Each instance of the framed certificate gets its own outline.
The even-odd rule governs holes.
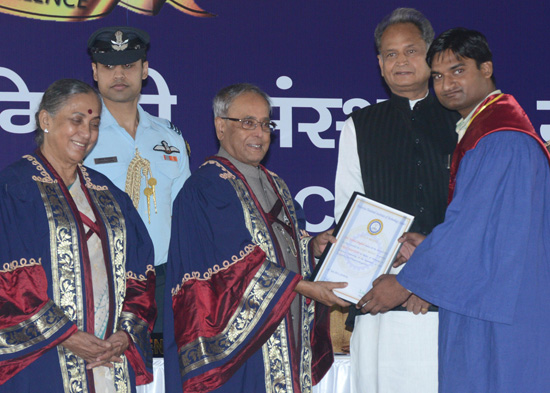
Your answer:
[[[344,288],[334,289],[335,294],[345,300],[355,304],[372,288],[372,282],[380,275],[389,272],[393,261],[401,245],[398,241],[399,237],[411,227],[414,217],[406,213],[402,212],[369,199],[363,195],[355,192],[350,200],[341,219],[334,232],[337,242],[328,244],[316,267],[312,276],[312,281],[348,282],[348,286]]]

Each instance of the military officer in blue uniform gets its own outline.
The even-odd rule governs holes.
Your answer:
[[[164,275],[170,237],[172,204],[185,181],[190,176],[188,149],[180,131],[169,121],[150,115],[138,105],[143,81],[148,77],[147,49],[150,39],[148,33],[136,28],[119,26],[99,29],[91,35],[88,41],[88,47],[92,60],[93,76],[103,100],[103,105],[98,142],[85,160],[86,165],[104,174],[117,186],[128,193],[147,228],[154,245],[157,291],[157,305],[161,307],[163,303]],[[157,321],[154,332],[162,332],[162,311],[159,307]]]

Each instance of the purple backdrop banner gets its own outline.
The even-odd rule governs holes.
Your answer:
[[[407,4],[391,0],[373,2],[360,0],[320,1],[246,1],[198,0],[196,5],[191,1],[154,1],[156,15],[142,15],[120,1],[108,0],[111,10],[99,19],[68,22],[35,19],[0,13],[0,32],[3,42],[0,52],[0,169],[33,149],[34,112],[42,94],[49,84],[60,78],[77,78],[93,84],[90,62],[86,49],[87,36],[100,27],[115,25],[129,25],[147,30],[151,36],[149,55],[150,75],[144,87],[141,100],[146,110],[172,120],[182,131],[191,148],[192,171],[217,150],[210,100],[221,87],[238,82],[256,83],[272,96],[274,105],[273,119],[279,124],[265,165],[286,180],[292,192],[305,209],[310,232],[319,232],[334,225],[333,210],[334,181],[339,134],[344,120],[352,110],[387,98],[388,94],[380,74],[373,39],[374,28],[384,15],[401,6],[415,7],[430,19],[437,34],[451,27],[462,26],[479,30],[486,35],[493,51],[497,86],[504,92],[513,94],[524,108],[544,139],[550,139],[550,59],[548,25],[550,4],[538,1],[504,3],[464,0],[460,2],[422,1]],[[64,7],[83,7],[99,1],[33,0],[35,7],[47,6],[62,15]],[[217,16],[197,17],[181,12],[194,5]],[[24,5],[31,0],[1,0],[0,11],[7,12],[6,4]]]

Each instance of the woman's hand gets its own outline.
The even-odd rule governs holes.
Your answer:
[[[105,354],[105,352],[111,349],[112,345],[111,343],[100,339],[89,333],[81,331],[78,331],[72,335],[60,344],[88,363],[94,363],[100,356]]]
[[[123,361],[120,356],[124,353],[129,346],[129,339],[127,334],[122,331],[118,331],[112,335],[105,341],[113,345],[101,355],[96,358],[94,362],[88,363],[87,368],[90,369],[95,367],[102,366],[112,367],[112,363],[120,363]]]
[[[113,367],[112,362],[119,363],[123,361],[120,357],[129,346],[129,339],[125,332],[121,331],[116,332],[106,340],[102,340],[86,332],[78,331],[67,339],[60,344],[68,349],[76,355],[85,360],[87,364],[86,368],[91,369],[100,366]]]

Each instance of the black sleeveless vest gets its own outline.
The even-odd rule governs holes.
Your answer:
[[[455,112],[445,109],[430,93],[426,98],[418,102],[411,111],[408,98],[392,95],[390,100],[355,111],[351,116],[354,122],[357,137],[358,153],[366,197],[416,216],[411,231],[427,234],[437,225],[443,222],[447,203],[447,194],[449,178],[450,157],[456,145],[457,137],[455,126],[460,116]]]

